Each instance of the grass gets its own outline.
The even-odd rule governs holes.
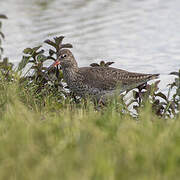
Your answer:
[[[127,115],[123,115],[116,110],[115,105],[109,106],[100,111],[96,111],[91,103],[85,108],[83,104],[80,106],[68,104],[66,101],[63,106],[54,99],[48,98],[44,98],[44,106],[41,106],[34,100],[32,95],[26,92],[18,86],[16,82],[8,83],[0,83],[0,179],[17,180],[51,180],[67,179],[100,180],[128,179],[149,180],[160,180],[179,179],[180,175],[180,117],[173,119],[162,119],[151,113],[151,108],[147,106],[146,108],[141,110],[139,119],[137,120]]]

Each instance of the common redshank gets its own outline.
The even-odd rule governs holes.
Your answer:
[[[145,83],[150,80],[158,78],[159,74],[148,74],[129,72],[128,71],[115,68],[111,67],[103,67],[99,66],[91,67],[80,67],[79,69],[77,62],[72,53],[69,49],[61,49],[59,53],[59,57],[58,58],[52,66],[56,66],[60,64],[62,68],[64,79],[69,87],[71,91],[80,96],[83,97],[87,95],[92,96],[96,99],[100,101],[101,97],[107,97],[113,95],[118,92],[119,94],[127,90],[130,90],[139,86]]]

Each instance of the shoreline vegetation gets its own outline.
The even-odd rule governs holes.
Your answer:
[[[179,169],[180,165],[180,117],[179,113],[180,107],[180,71],[171,73],[175,78],[174,82],[167,86],[169,92],[167,95],[159,91],[158,87],[159,81],[156,81],[152,84],[146,84],[137,88],[132,90],[132,98],[127,100],[127,92],[113,99],[104,106],[100,106],[94,103],[89,99],[84,100],[70,92],[63,80],[63,76],[60,69],[52,67],[46,67],[46,61],[52,62],[56,59],[59,49],[63,47],[72,48],[72,44],[63,44],[63,36],[56,37],[52,40],[47,40],[44,42],[50,46],[48,53],[44,51],[43,47],[25,48],[23,57],[18,66],[14,67],[5,56],[3,58],[3,49],[1,45],[4,38],[1,28],[2,22],[0,22],[0,134],[0,179],[43,179],[47,180],[52,179],[98,179],[160,179],[179,179],[180,173]],[[100,64],[93,63],[91,66],[109,66],[114,62],[105,62],[101,61]],[[6,16],[0,14],[0,19],[6,19]],[[170,99],[172,89],[174,94]]]

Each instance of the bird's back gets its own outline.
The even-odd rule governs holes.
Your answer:
[[[152,79],[154,79],[158,77],[158,74],[147,74],[130,72],[123,70],[115,68],[109,67],[81,67],[83,68],[79,68],[78,74],[81,78],[81,82],[86,85],[90,88],[97,88],[101,90],[107,91],[114,90],[118,87],[123,91],[125,90],[134,88]]]

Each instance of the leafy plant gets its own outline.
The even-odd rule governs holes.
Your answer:
[[[110,62],[100,61],[99,65],[98,63],[91,63],[90,66],[93,67],[100,67],[98,66],[104,67],[108,67],[115,62]]]
[[[166,118],[170,118],[176,116],[178,112],[179,108],[180,99],[179,96],[179,74],[176,71],[174,74],[174,72],[170,74],[178,75],[178,79],[177,77],[175,80],[176,81],[171,84],[170,85],[169,91],[167,95],[159,91],[158,85],[160,81],[156,81],[156,82],[150,85],[146,83],[138,87],[134,90],[132,91],[133,93],[133,97],[131,101],[127,103],[127,107],[128,107],[132,106],[134,110],[136,113],[137,114],[139,113],[139,109],[145,107],[146,103],[150,103],[152,107],[152,111],[157,115]],[[170,98],[170,93],[173,87],[177,88],[176,89],[176,93],[173,95],[173,99]]]
[[[49,49],[48,55],[45,55],[44,49],[40,46],[32,48],[27,48],[23,51],[25,55],[23,57],[18,67],[19,71],[23,70],[27,64],[31,64],[29,69],[25,75],[23,76],[21,80],[26,80],[26,87],[28,91],[31,89],[33,94],[38,97],[42,102],[42,98],[50,95],[56,97],[57,101],[62,100],[69,99],[69,102],[73,102],[77,103],[81,102],[81,98],[76,96],[77,95],[70,91],[64,82],[63,77],[62,71],[57,67],[52,66],[46,67],[45,64],[46,61],[49,60],[55,61],[59,55],[59,51],[63,48],[72,48],[72,44],[62,44],[63,36],[55,37],[52,41],[48,39],[43,42],[53,47]],[[139,114],[139,109],[145,107],[146,103],[150,103],[152,107],[152,111],[157,115],[166,118],[175,116],[179,107],[179,101],[178,96],[179,90],[179,78],[177,79],[172,84],[167,95],[159,91],[158,85],[160,81],[157,81],[151,85],[146,83],[140,86],[133,90],[133,97],[128,103],[123,100],[125,96],[126,96],[128,92],[122,96],[121,100],[121,104],[119,107],[119,102],[116,109],[120,112],[127,114],[132,113],[129,110],[131,106],[136,114]],[[93,63],[89,66],[96,67],[100,66],[103,67],[108,67],[115,62],[108,62],[100,61],[100,63]],[[178,87],[176,91],[176,95],[174,95],[172,100],[169,96],[171,89],[175,87]],[[173,75],[180,75],[176,72],[172,73]]]
[[[29,67],[25,74],[22,76],[21,81],[21,85],[22,85],[29,91],[31,90],[34,95],[39,98],[39,102],[40,101],[45,97],[50,96],[56,97],[58,101],[64,97],[69,95],[68,91],[66,90],[66,86],[63,82],[63,78],[62,71],[57,67],[52,66],[47,67],[45,63],[50,60],[55,61],[59,55],[59,51],[63,48],[72,48],[72,44],[62,44],[63,36],[58,36],[60,37],[55,37],[53,41],[49,40],[49,39],[44,41],[44,42],[52,47],[52,49],[49,49],[48,55],[46,55],[44,49],[40,46],[32,48],[27,48],[23,50],[24,55],[21,61],[18,66],[18,71],[22,71],[27,67]]]
[[[171,72],[170,75],[174,75],[176,76],[174,82],[170,84],[169,85],[170,89],[169,87],[170,91],[173,89],[175,89],[175,93],[174,93],[172,101],[173,101],[175,109],[178,109],[176,110],[180,111],[180,69],[179,72]]]

